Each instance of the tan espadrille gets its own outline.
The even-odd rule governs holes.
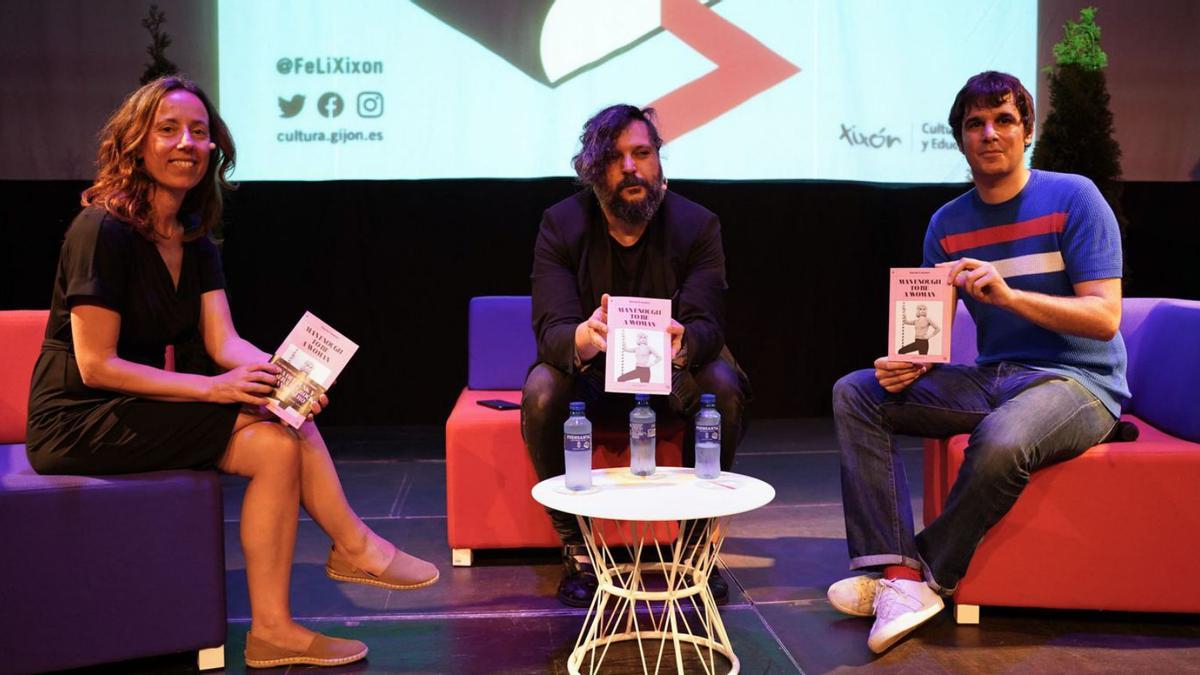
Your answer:
[[[326,565],[326,575],[334,580],[375,586],[393,590],[409,590],[429,586],[439,579],[439,571],[433,564],[410,555],[397,549],[394,557],[384,572],[378,575],[359,569],[339,555],[336,549],[332,548]]]
[[[368,647],[360,641],[327,636],[317,633],[308,648],[301,652],[292,651],[270,644],[247,632],[244,655],[246,666],[253,668],[269,668],[292,665],[336,666],[352,663],[365,658],[368,652]]]

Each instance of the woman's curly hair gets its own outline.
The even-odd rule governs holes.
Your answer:
[[[179,77],[169,76],[152,81],[130,94],[111,116],[100,133],[96,179],[81,195],[83,206],[99,206],[116,217],[129,223],[145,238],[154,240],[152,199],[156,184],[143,166],[142,151],[161,101],[169,92],[182,89],[193,94],[203,103],[209,118],[209,140],[217,145],[210,151],[207,169],[201,181],[188,192],[181,207],[179,217],[185,228],[184,239],[190,241],[206,235],[220,222],[223,206],[222,192],[234,188],[227,178],[235,163],[235,149],[229,130],[204,92],[193,82]]]

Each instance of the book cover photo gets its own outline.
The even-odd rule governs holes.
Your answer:
[[[946,269],[937,268],[892,268],[890,272],[888,360],[915,363],[945,363],[950,361],[950,331],[956,300],[956,288],[948,281]]]
[[[311,411],[312,405],[333,383],[358,348],[356,344],[309,312],[305,312],[270,361],[283,369],[278,376],[275,390],[268,397],[267,409],[294,428],[300,428]]]
[[[671,301],[666,299],[612,296],[608,302],[608,331],[605,386],[605,392],[628,393],[669,394],[671,390],[671,344],[668,330],[671,319]]]

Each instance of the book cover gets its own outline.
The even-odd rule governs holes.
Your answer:
[[[938,268],[892,268],[889,298],[888,360],[916,363],[945,363],[950,361],[950,330],[956,299],[955,287],[948,281],[947,270]]]
[[[311,411],[312,405],[332,384],[358,348],[356,344],[309,312],[306,312],[273,356],[270,362],[281,366],[282,372],[278,375],[276,389],[269,395],[267,409],[294,428],[300,428]]]
[[[671,301],[664,299],[613,296],[608,301],[608,329],[605,392],[661,394],[669,394],[671,390],[671,353],[670,336],[667,332],[671,319]]]

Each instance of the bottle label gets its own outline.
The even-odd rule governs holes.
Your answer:
[[[564,438],[564,447],[567,452],[577,451],[581,452],[585,451],[590,452],[592,449],[592,437],[588,434],[566,434]]]
[[[651,424],[632,424],[630,430],[631,441],[642,441],[655,438],[656,432],[655,425]]]
[[[697,425],[695,429],[695,439],[697,445],[708,442],[720,444],[720,425],[714,425],[710,426],[706,425],[703,426]]]

